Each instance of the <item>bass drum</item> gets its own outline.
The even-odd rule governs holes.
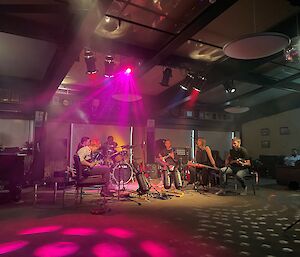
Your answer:
[[[126,162],[120,162],[122,163],[118,163],[113,167],[112,172],[112,176],[113,182],[115,182],[117,184],[126,184],[132,180],[133,176],[133,170],[131,166],[131,165]]]

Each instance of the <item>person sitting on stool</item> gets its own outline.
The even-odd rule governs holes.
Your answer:
[[[199,137],[197,141],[197,144],[195,152],[195,160],[197,164],[202,164],[210,166],[212,166],[216,169],[216,164],[214,159],[212,155],[212,152],[209,146],[206,145],[206,139],[201,137]],[[194,185],[197,184],[198,184],[202,185],[204,190],[208,190],[207,189],[209,182],[210,174],[210,170],[206,168],[196,167],[191,167],[189,168],[190,172],[190,179],[189,184],[195,184],[193,185],[196,187],[198,185]]]
[[[93,175],[101,175],[103,179],[104,184],[103,191],[104,194],[109,194],[108,187],[110,179],[110,173],[100,165],[99,166],[97,162],[91,162],[92,157],[92,153],[96,152],[100,147],[101,145],[99,141],[97,140],[91,140],[90,144],[80,148],[77,153],[78,157],[79,157],[80,161],[84,168],[83,176],[86,177]]]
[[[177,168],[177,161],[175,158],[175,153],[173,147],[172,149],[171,141],[170,139],[166,139],[164,145],[165,143],[165,148],[161,150],[162,151],[158,154],[158,158],[156,158],[156,162],[162,167],[163,171],[163,181],[165,189],[169,189],[171,187],[172,181],[173,179],[176,189],[181,189],[182,187],[182,182],[180,173]]]
[[[245,176],[249,174],[249,170],[248,169],[251,165],[250,159],[247,150],[243,147],[241,145],[241,139],[234,137],[232,140],[232,148],[230,152],[225,161],[225,167],[221,168],[220,184],[221,184],[222,189],[215,194],[219,195],[223,195],[225,194],[225,190],[227,175],[230,174],[234,174],[236,178],[240,183],[243,189],[243,191],[239,194],[243,195],[247,195],[246,187],[244,179]]]

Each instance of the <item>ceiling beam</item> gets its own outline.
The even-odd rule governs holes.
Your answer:
[[[240,76],[236,77],[237,80],[242,81],[253,84],[261,85],[262,86],[267,90],[271,88],[274,88],[286,91],[300,93],[300,85],[291,81],[296,79],[300,77],[300,73],[297,73],[284,79],[278,81],[271,78],[265,76],[261,74],[247,73],[248,74],[243,74]]]
[[[132,57],[137,59],[141,61],[141,64],[145,60],[149,59],[157,53],[156,51],[139,46],[127,43],[114,40],[107,39],[95,34],[91,37],[91,45],[90,45],[92,49],[98,52],[110,54],[118,54],[124,56]],[[174,55],[170,55],[157,64],[167,66],[174,68],[197,69],[199,69],[199,66],[207,65],[207,63],[202,61],[196,60],[191,59],[186,57]]]
[[[57,43],[58,39],[60,38],[61,32],[58,28],[44,24],[39,23],[35,21],[14,15],[6,14],[1,13],[0,18],[0,32],[31,38],[46,41]]]
[[[286,96],[280,97],[276,99],[263,103],[251,108],[249,112],[242,114],[238,120],[239,123],[242,124],[252,120],[254,120],[265,117],[273,115],[290,110],[298,108],[300,108],[299,94],[298,93],[294,93]]]
[[[48,69],[44,78],[41,84],[41,91],[39,96],[36,105],[44,107],[49,103],[52,97],[63,80],[80,54],[82,50],[89,42],[91,36],[94,32],[100,20],[104,17],[105,13],[111,4],[112,0],[98,0],[92,2],[84,18],[82,19],[80,15],[76,21],[74,34],[70,38],[70,43],[62,49],[62,47],[58,49],[52,62]]]
[[[50,13],[56,14],[61,13],[65,13],[68,8],[69,4],[33,4],[35,3],[29,4],[31,3],[23,4],[7,4],[9,3],[3,4],[4,3],[0,4],[0,11],[1,15],[4,13],[41,13],[46,14]]]
[[[167,43],[163,46],[159,52],[155,54],[152,58],[147,61],[140,67],[140,71],[137,76],[141,76],[151,69],[172,53],[183,44],[191,37],[195,35],[199,31],[208,25],[212,21],[235,3],[238,0],[227,0],[225,1],[217,1],[209,6],[199,15],[190,23],[175,36]]]
[[[279,81],[269,78],[260,74],[257,74],[249,73],[244,75],[240,78],[237,80],[242,81],[253,84],[261,85],[262,87],[256,89],[241,95],[232,98],[223,103],[223,105],[233,104],[236,102],[246,101],[250,98],[254,98],[253,97],[270,89],[271,88],[273,88],[290,92],[295,93],[300,93],[300,87],[297,83],[289,82],[300,77],[300,73],[297,73],[293,75]]]

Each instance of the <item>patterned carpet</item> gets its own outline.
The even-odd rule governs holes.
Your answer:
[[[251,195],[245,196],[233,195],[217,196],[209,192],[202,194],[190,189],[185,191],[184,196],[165,200],[150,197],[149,200],[134,198],[135,202],[112,199],[107,203],[110,211],[102,215],[91,215],[90,211],[97,206],[97,190],[87,190],[81,205],[74,205],[74,197],[69,194],[66,200],[66,205],[63,209],[59,200],[55,205],[49,200],[41,201],[35,206],[31,206],[32,199],[30,189],[25,196],[25,203],[17,206],[11,204],[1,205],[0,220],[1,231],[0,242],[0,256],[32,256],[41,257],[84,256],[127,257],[131,256],[162,257],[237,256],[263,256],[267,257],[278,256],[300,256],[300,222],[284,233],[284,229],[300,218],[300,191],[291,191],[275,185],[267,185],[258,187],[256,196]],[[125,189],[134,189],[134,184]]]

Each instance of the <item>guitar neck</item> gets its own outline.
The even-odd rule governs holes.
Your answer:
[[[216,170],[221,170],[219,168],[203,164],[199,163],[189,163],[187,164],[188,166],[197,167],[204,168]]]

